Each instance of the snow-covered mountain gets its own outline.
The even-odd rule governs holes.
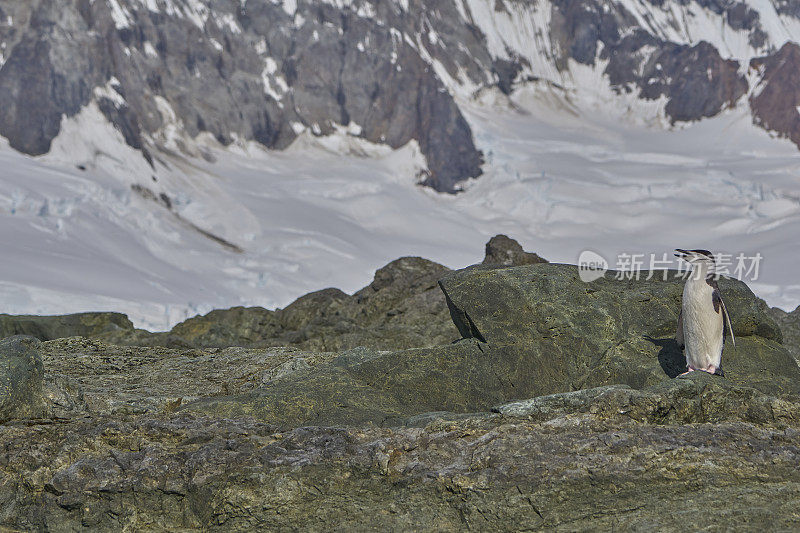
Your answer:
[[[343,126],[364,139],[398,148],[415,139],[427,160],[426,182],[441,191],[453,191],[459,182],[480,174],[480,153],[454,97],[470,98],[480,90],[496,87],[508,94],[523,84],[540,84],[571,100],[605,87],[646,102],[659,102],[658,114],[673,123],[710,117],[733,106],[753,88],[753,112],[759,124],[792,137],[794,126],[776,118],[799,104],[789,72],[796,72],[797,45],[787,44],[800,30],[800,2],[778,2],[599,0],[558,1],[444,0],[433,2],[377,0],[274,2],[259,0],[85,0],[22,2],[0,1],[0,45],[3,67],[0,73],[0,132],[15,149],[34,155],[47,153],[64,117],[75,116],[91,102],[149,161],[163,149],[192,153],[193,138],[205,131],[227,146],[236,139],[253,140],[271,148],[284,149],[305,129],[324,136]],[[766,91],[784,95],[780,105],[767,105],[758,98]]]
[[[762,277],[753,285],[772,303],[788,307],[800,304],[800,283],[793,276],[800,205],[800,112],[800,1],[577,0],[573,1],[452,0],[435,1],[93,0],[0,0],[0,137],[0,235],[4,250],[0,268],[0,311],[50,313],[102,308],[127,311],[138,324],[162,329],[192,313],[234,304],[281,306],[305,291],[336,285],[351,290],[366,284],[373,269],[400,255],[419,254],[458,267],[479,260],[486,237],[505,231],[551,260],[574,262],[581,249],[592,248],[611,259],[620,252],[665,252],[676,246],[764,254]]]

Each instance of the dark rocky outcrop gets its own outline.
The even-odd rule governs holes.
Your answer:
[[[127,316],[119,313],[84,313],[51,317],[0,315],[0,336],[23,334],[46,340],[75,336],[99,339],[114,344],[137,346],[159,346],[173,348],[242,346],[247,347],[293,346],[302,349],[320,351],[340,351],[360,347],[394,350],[443,345],[458,339],[459,335],[449,316],[444,296],[438,286],[438,280],[450,271],[447,267],[419,257],[402,257],[377,270],[372,283],[351,295],[334,288],[325,289],[302,296],[284,309],[270,310],[259,307],[238,307],[215,310],[203,316],[196,316],[178,324],[169,332],[156,333],[134,328]],[[484,263],[509,264],[531,264],[544,261],[536,253],[525,252],[515,240],[499,234],[487,242]]]
[[[680,45],[662,42],[642,32],[638,32],[625,38],[616,47],[604,49],[603,57],[609,60],[606,71],[613,85],[622,88],[635,84],[643,98],[654,100],[666,95],[668,102],[664,110],[672,123],[691,121],[714,116],[724,109],[731,108],[748,90],[747,80],[738,72],[739,62],[723,59],[715,48],[707,42],[701,42],[694,46]]]
[[[237,397],[204,399],[186,408],[193,411],[230,417],[248,414],[283,428],[314,423],[356,425],[367,423],[391,424],[417,413],[438,410],[465,412],[486,410],[495,403],[612,384],[624,384],[637,389],[658,384],[685,371],[685,360],[674,338],[682,287],[681,280],[618,281],[606,277],[587,284],[581,281],[574,265],[541,264],[508,268],[473,267],[447,275],[440,281],[454,322],[465,340],[448,346],[390,352],[361,349],[343,353],[324,366],[304,369],[262,388]],[[767,394],[800,394],[800,367],[782,344],[781,330],[765,312],[765,307],[742,282],[724,279],[719,282],[733,320],[738,345],[726,347],[723,363],[729,383],[750,387]]]
[[[540,345],[563,347],[558,358],[572,373],[570,379],[574,386],[582,387],[586,384],[625,383],[634,386],[654,383],[666,376],[673,377],[685,370],[685,360],[674,339],[677,317],[681,302],[682,284],[671,271],[665,280],[658,274],[648,281],[646,272],[640,280],[615,280],[613,272],[590,283],[581,282],[574,266],[543,264],[534,266],[503,269],[469,269],[452,273],[441,281],[453,319],[463,337],[476,339],[495,345],[533,346]],[[800,393],[796,362],[783,346],[781,329],[768,314],[764,302],[756,298],[743,282],[724,278],[718,282],[731,315],[738,346],[726,345],[723,361],[724,368],[738,368],[739,376],[732,369],[729,380],[768,391]]]
[[[485,256],[482,264],[486,265],[503,266],[515,266],[549,262],[542,258],[535,253],[529,252],[525,252],[520,244],[515,240],[503,234],[499,234],[490,239],[485,248]]]
[[[99,339],[116,344],[138,346],[158,346],[174,348],[243,346],[252,347],[289,346],[318,351],[346,350],[359,346],[386,349],[398,349],[446,344],[459,337],[449,317],[443,295],[437,286],[438,278],[450,271],[445,266],[417,257],[405,257],[394,261],[378,270],[372,283],[351,295],[334,288],[321,290],[303,296],[283,309],[269,310],[259,307],[237,307],[212,311],[206,315],[194,317],[176,325],[171,331],[155,333],[134,328],[127,316],[119,313],[85,313],[57,316],[0,315],[0,336],[23,334],[46,340],[75,336]]]
[[[791,16],[795,18],[800,18],[800,2],[797,0],[776,0],[775,3],[778,13]]]
[[[464,338],[478,338],[490,343],[503,344],[521,344],[544,338],[556,338],[562,335],[583,335],[591,342],[613,342],[628,337],[674,337],[684,282],[675,271],[660,271],[651,273],[642,271],[639,279],[616,279],[618,273],[611,271],[601,278],[589,283],[580,280],[576,267],[559,264],[541,264],[536,266],[500,269],[474,268],[453,272],[440,281],[455,323]],[[783,338],[779,327],[767,313],[768,308],[742,281],[722,277],[719,286],[729,310],[735,335],[740,337],[757,335],[780,344]]]
[[[73,336],[95,338],[120,345],[159,346],[175,348],[240,346],[249,347],[293,346],[302,349],[320,351],[341,351],[361,346],[375,349],[394,350],[443,345],[458,339],[458,333],[449,316],[444,296],[438,286],[438,280],[450,271],[447,267],[418,257],[402,257],[377,270],[372,283],[351,295],[334,288],[325,289],[302,296],[284,309],[270,310],[259,307],[222,309],[188,319],[166,333],[154,333],[134,328],[126,316],[118,313],[92,313],[47,317],[0,315],[0,335],[26,334],[45,340]],[[504,235],[497,235],[487,243],[484,264],[507,265],[533,264],[546,261],[534,253],[524,251],[517,241]]]
[[[41,357],[38,350],[40,342],[36,338],[25,336],[13,336],[0,340],[0,423],[13,418],[21,418],[34,416],[41,411],[42,403],[42,390],[43,368]]]
[[[605,71],[614,90],[627,93],[636,91],[640,97],[651,100],[666,97],[665,113],[672,123],[699,120],[731,107],[748,91],[746,78],[738,73],[739,62],[724,59],[713,45],[703,41],[691,46],[666,41],[650,28],[639,26],[634,15],[619,3],[612,8],[606,4],[591,1],[575,2],[555,1],[550,31],[563,54],[555,63],[562,69],[567,69],[569,59],[588,65],[595,65],[598,59],[608,61]],[[746,22],[735,16],[736,10],[726,5],[727,12],[736,25]],[[754,32],[760,31],[756,20],[749,20]]]

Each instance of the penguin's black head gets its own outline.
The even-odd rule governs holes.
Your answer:
[[[676,249],[675,256],[690,263],[702,263],[715,264],[715,259],[713,255],[710,251],[701,249],[690,250]]]

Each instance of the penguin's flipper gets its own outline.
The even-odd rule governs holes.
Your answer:
[[[714,373],[714,375],[717,375],[723,377],[725,376],[725,374],[721,366],[721,365],[718,367],[717,367]]]
[[[713,288],[712,295],[712,300],[714,309],[718,314],[722,309],[723,325],[723,339],[725,338],[726,332],[729,333],[734,347],[735,347],[735,341],[729,316],[716,280],[710,276],[705,281]]]
[[[682,309],[680,310],[677,325],[677,329],[675,339],[680,348],[683,349],[685,345],[684,338],[683,324],[682,315]]]
[[[735,338],[733,333],[732,328],[731,322],[728,314],[727,309],[720,295],[719,297],[719,301],[721,305],[723,317],[724,324],[723,325],[723,336],[729,334],[733,345],[735,348]],[[719,295],[718,291],[714,291],[718,293]]]

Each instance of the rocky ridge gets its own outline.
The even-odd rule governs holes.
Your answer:
[[[402,257],[377,270],[372,283],[351,295],[333,287],[306,294],[283,309],[269,310],[259,307],[222,309],[188,319],[167,332],[155,333],[135,328],[127,316],[119,313],[85,313],[50,317],[0,315],[0,336],[29,335],[44,341],[77,335],[121,345],[177,347],[259,347],[288,346],[317,351],[336,351],[362,347],[389,349],[402,349],[443,345],[458,339],[458,333],[449,316],[444,296],[438,285],[438,280],[451,271],[447,267],[419,257]],[[497,235],[486,244],[483,265],[506,266],[533,264],[547,261],[536,254],[524,251],[519,243],[505,235]]]
[[[84,335],[42,341],[16,336],[0,342],[0,358],[22,359],[32,387],[0,389],[0,406],[21,406],[0,427],[0,526],[11,529],[38,530],[200,529],[234,531],[260,529],[406,529],[595,530],[599,528],[683,530],[687,520],[705,529],[793,529],[800,525],[800,482],[795,465],[800,458],[800,368],[791,355],[793,314],[777,317],[740,281],[721,279],[738,345],[725,347],[726,378],[696,373],[685,379],[672,379],[682,368],[681,354],[673,338],[682,283],[675,279],[615,280],[612,273],[589,284],[579,280],[575,266],[530,262],[527,254],[517,266],[475,266],[456,272],[417,258],[399,260],[377,272],[373,284],[351,296],[330,291],[312,294],[270,317],[302,334],[294,347],[257,346],[248,335],[280,330],[254,328],[245,310],[220,311],[196,319],[197,346],[123,346],[102,340],[112,334],[152,341],[113,314],[104,326],[100,314],[65,318],[3,317],[3,333],[68,334],[68,325]],[[331,327],[341,317],[364,317],[363,331]],[[201,347],[210,341],[239,340],[251,346]],[[400,346],[428,338],[428,346]],[[375,345],[342,348],[367,339]],[[438,330],[441,312],[450,330]]]
[[[175,326],[171,331],[155,333],[135,328],[125,315],[117,313],[83,313],[75,315],[44,317],[0,315],[0,333],[7,335],[24,334],[47,340],[77,335],[123,345],[178,347],[221,347],[236,346],[251,347],[290,346],[321,351],[345,350],[359,346],[397,349],[445,344],[458,338],[458,333],[451,323],[443,296],[437,285],[438,279],[450,270],[446,267],[418,257],[405,257],[394,261],[377,271],[371,284],[351,296],[336,288],[323,289],[301,297],[283,309],[269,310],[259,307],[216,310],[204,316],[193,317]]]

